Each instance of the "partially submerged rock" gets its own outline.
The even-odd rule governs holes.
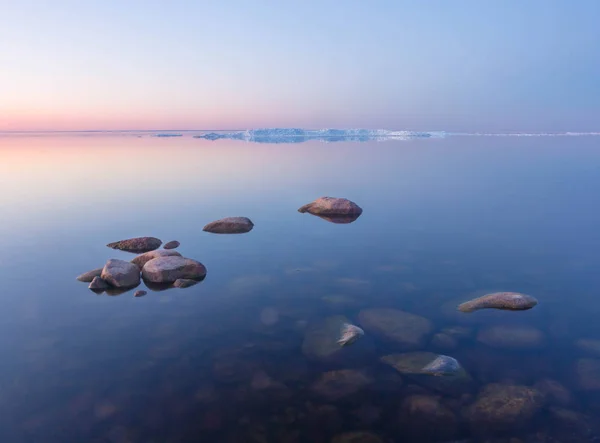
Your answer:
[[[406,350],[415,349],[422,347],[427,337],[433,330],[433,324],[426,318],[400,310],[383,308],[374,308],[360,311],[359,316],[359,320],[362,327],[369,332],[389,340],[393,341]]]
[[[484,387],[480,392],[474,403],[467,408],[465,416],[471,427],[479,433],[485,433],[492,431],[512,430],[520,428],[528,424],[542,407],[544,402],[544,396],[534,388],[524,386],[493,383]]]
[[[195,260],[178,256],[167,256],[153,259],[147,262],[142,269],[142,275],[144,279],[152,283],[172,283],[179,279],[185,279],[202,280],[206,275],[206,269],[203,264]]]
[[[340,370],[336,370],[323,373],[316,382],[312,385],[311,390],[316,394],[330,400],[336,400],[357,393],[371,383],[373,380],[361,371],[350,369],[344,369]]]
[[[99,276],[95,276],[91,282],[90,283],[88,287],[90,289],[97,292],[99,291],[103,291],[109,288],[110,286],[106,281],[102,280]]]
[[[351,323],[345,316],[338,315],[329,317],[323,320],[309,324],[307,328],[302,346],[302,351],[306,357],[314,359],[325,359],[340,351],[342,348],[338,342],[340,338],[340,333],[344,325]]]
[[[332,217],[338,218],[341,217],[354,217],[355,219],[362,214],[362,209],[355,203],[345,198],[321,197],[314,201],[303,206],[298,209],[298,212],[303,213],[308,213],[319,216]]]
[[[135,265],[126,261],[115,259],[109,259],[105,265],[101,274],[101,278],[115,288],[129,288],[137,286],[140,282],[140,269]]]
[[[231,234],[246,233],[252,230],[254,226],[253,222],[249,219],[245,217],[228,217],[210,223],[203,227],[203,231],[212,233],[223,234]]]
[[[600,339],[587,339],[583,338],[575,341],[575,346],[580,350],[586,353],[596,356],[600,356]]]
[[[155,250],[147,252],[137,256],[130,261],[133,263],[141,269],[142,269],[145,264],[149,261],[155,258],[161,257],[172,256],[177,256],[181,257],[181,254],[179,252],[171,250],[161,250]]]
[[[126,251],[136,253],[141,253],[151,251],[159,248],[162,243],[160,239],[153,237],[139,237],[119,241],[107,244],[109,248]]]
[[[560,406],[569,406],[572,402],[572,395],[568,389],[556,380],[548,379],[543,379],[535,383],[534,388],[544,395],[547,403],[552,405],[552,404]]]
[[[76,279],[81,282],[88,282],[88,283],[93,281],[95,277],[100,277],[100,276],[102,272],[103,268],[99,268],[84,273],[78,276]]]
[[[166,243],[163,247],[166,251],[167,250],[175,249],[180,246],[180,242],[175,240],[174,241],[170,241]]]
[[[143,290],[139,290],[134,293],[134,297],[141,297],[147,295],[147,291]]]
[[[440,355],[422,368],[422,372],[435,376],[445,376],[456,375],[460,371],[461,367],[458,361],[454,358],[449,356],[444,355]]]
[[[364,335],[364,331],[357,326],[345,322],[342,326],[340,333],[340,337],[337,343],[341,346],[346,346],[351,344],[358,340],[358,339]]]
[[[187,288],[196,285],[198,282],[198,280],[179,278],[181,279],[177,279],[173,284],[173,287],[178,288]]]
[[[482,343],[492,347],[506,349],[534,349],[543,345],[544,341],[544,336],[541,331],[531,326],[507,325],[499,325],[489,327],[480,331],[477,335],[477,340]]]
[[[529,295],[512,292],[497,292],[482,296],[459,305],[457,309],[462,312],[469,313],[482,309],[517,310],[529,310],[538,304],[537,299]]]
[[[580,389],[588,391],[596,391],[600,390],[600,359],[582,358],[576,361],[575,370],[578,385]]]

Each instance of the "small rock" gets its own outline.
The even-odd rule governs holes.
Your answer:
[[[358,216],[362,214],[362,209],[355,203],[344,198],[322,197],[314,201],[299,208],[298,212],[303,213],[307,212],[314,215],[325,216]]]
[[[331,443],[384,443],[382,439],[377,435],[370,432],[365,432],[360,431],[356,432],[349,432],[337,435],[332,439]]]
[[[345,323],[341,329],[340,339],[338,341],[339,346],[346,346],[351,344],[358,340],[358,339],[364,335],[364,331],[360,328],[356,326],[351,324]]]
[[[438,357],[428,364],[423,367],[422,370],[424,372],[436,376],[444,376],[453,375],[457,374],[460,370],[461,366],[458,361],[454,358],[449,356],[443,355],[439,355]]]
[[[89,285],[88,288],[95,291],[102,291],[107,289],[111,286],[105,281],[97,276],[95,276]]]
[[[223,234],[231,234],[246,233],[252,230],[254,226],[251,220],[245,217],[227,217],[207,224],[203,229],[203,231],[212,233]]]
[[[600,390],[600,359],[582,358],[576,362],[575,371],[578,385],[582,390],[591,391],[596,391]]]
[[[312,386],[311,390],[315,393],[329,400],[336,400],[358,392],[374,381],[362,372],[357,370],[349,369],[343,369],[341,370],[336,370],[323,373],[319,378]]]
[[[155,258],[169,256],[177,256],[181,257],[181,255],[178,251],[166,250],[155,250],[147,252],[137,256],[130,261],[133,263],[141,269],[142,269],[145,264],[149,261]]]
[[[143,290],[139,290],[134,293],[134,297],[141,297],[147,295],[147,291]]]
[[[206,275],[206,269],[204,265],[198,261],[177,256],[168,256],[166,257],[158,257],[147,262],[142,269],[142,275],[145,280],[154,283],[172,283],[179,279],[191,279],[198,280],[203,279]]]
[[[362,327],[367,331],[397,343],[405,350],[422,348],[426,338],[433,331],[433,324],[427,319],[423,317],[396,309],[374,308],[360,311],[359,316],[359,320]]]
[[[181,278],[179,279],[178,279],[173,283],[173,287],[178,288],[187,288],[195,285],[199,282],[197,280]]]
[[[548,403],[560,406],[568,406],[572,401],[572,396],[568,389],[556,380],[548,379],[544,379],[535,383],[534,388],[544,395]]]
[[[453,336],[442,333],[438,333],[433,336],[431,341],[431,345],[435,347],[440,349],[451,350],[456,348],[458,344],[457,340]]]
[[[135,265],[126,261],[115,259],[109,259],[107,262],[102,271],[101,278],[112,286],[118,288],[128,288],[136,286],[140,283],[140,269]]]
[[[600,356],[600,340],[596,339],[579,339],[575,341],[575,346],[580,350],[589,354],[596,356]]]
[[[100,276],[102,272],[103,268],[99,268],[84,273],[78,276],[76,279],[81,282],[88,282],[88,283],[93,281],[95,277],[100,277]]]
[[[175,240],[174,241],[170,241],[166,243],[163,247],[165,250],[169,250],[178,248],[180,246],[180,242]]]
[[[491,431],[513,430],[524,426],[530,422],[543,405],[543,395],[535,389],[527,386],[511,385],[492,383],[482,389],[474,403],[467,408],[465,416],[472,428],[480,433],[487,433]]]
[[[543,333],[539,330],[530,326],[521,326],[499,325],[490,327],[480,331],[477,336],[478,341],[491,347],[507,349],[533,349],[542,346],[544,339]]]
[[[138,237],[140,238],[135,238],[123,240],[107,244],[108,247],[114,249],[121,250],[129,252],[140,253],[151,251],[159,248],[162,243],[160,239],[152,237]]]
[[[491,293],[467,302],[460,304],[457,309],[462,312],[470,313],[482,309],[518,310],[527,310],[532,308],[538,304],[538,300],[531,296],[519,293],[509,292],[499,292],[495,293]]]

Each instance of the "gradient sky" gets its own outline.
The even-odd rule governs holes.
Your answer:
[[[600,1],[594,0],[494,0],[296,1],[226,0],[222,1],[0,0],[0,130],[160,129],[222,129],[283,126],[306,127],[354,127],[425,130],[488,131],[596,131],[600,129]]]

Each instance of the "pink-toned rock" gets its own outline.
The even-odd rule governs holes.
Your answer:
[[[303,213],[307,212],[314,215],[323,216],[350,216],[348,217],[356,216],[356,217],[362,214],[362,209],[355,203],[344,198],[322,197],[314,201],[303,206],[298,209],[298,212]]]
[[[138,237],[119,241],[107,244],[109,248],[121,250],[129,252],[140,253],[151,251],[159,248],[162,243],[160,239],[152,237]]]
[[[142,275],[145,280],[154,283],[172,283],[179,279],[189,279],[198,280],[203,279],[206,275],[206,269],[204,265],[198,261],[187,258],[176,256],[167,256],[153,259],[147,262],[142,269]]]
[[[166,243],[163,247],[166,250],[175,249],[180,246],[180,242],[175,240],[174,241],[170,241]]]
[[[178,288],[187,288],[193,286],[199,282],[197,280],[180,278],[181,279],[177,279],[173,284],[173,287]]]
[[[130,261],[141,269],[142,269],[145,264],[149,261],[155,258],[169,256],[182,256],[179,252],[171,250],[166,250],[156,250],[144,253],[136,257]]]
[[[93,291],[100,292],[105,290],[109,288],[110,287],[108,283],[107,283],[98,276],[97,276],[93,278],[88,287],[90,289]]]
[[[136,286],[140,283],[140,269],[135,265],[126,261],[115,259],[109,259],[104,267],[100,278],[115,288],[128,288]]]
[[[139,290],[134,293],[134,297],[141,297],[147,295],[147,291],[143,290]]]
[[[84,273],[78,276],[76,279],[81,282],[88,282],[88,283],[93,281],[95,277],[99,277],[101,275],[102,271],[103,268],[99,268]]]
[[[246,233],[252,230],[254,226],[253,222],[249,219],[245,217],[227,217],[207,224],[202,231],[219,234],[233,234]]]

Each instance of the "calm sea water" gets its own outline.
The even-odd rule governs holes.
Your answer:
[[[5,250],[0,256],[2,310],[0,316],[0,442],[94,442],[139,443],[219,442],[352,443],[453,441],[536,442],[588,442],[600,435],[600,340],[600,257],[600,139],[596,137],[455,137],[392,142],[269,144],[154,137],[53,135],[0,137],[0,232]],[[96,295],[74,277],[113,258],[131,259],[133,255],[107,248],[108,242],[147,235],[181,242],[180,252],[207,265],[207,279],[192,288],[152,292],[145,297]],[[372,308],[396,309],[425,317],[433,326],[411,350],[367,328],[363,339],[325,359],[303,353],[303,341],[330,316],[342,315],[360,327],[360,312]],[[440,389],[430,378],[402,374],[379,359],[386,355],[425,350],[457,357],[472,380],[456,389]],[[530,311],[458,313],[454,307],[461,301],[493,291],[519,291],[535,296],[540,304]],[[365,210],[355,223],[340,225],[297,212],[297,208],[323,195],[351,198]],[[241,235],[214,235],[201,231],[206,223],[227,216],[247,216],[256,224],[252,232]],[[434,335],[447,327],[461,333],[444,342]]]

